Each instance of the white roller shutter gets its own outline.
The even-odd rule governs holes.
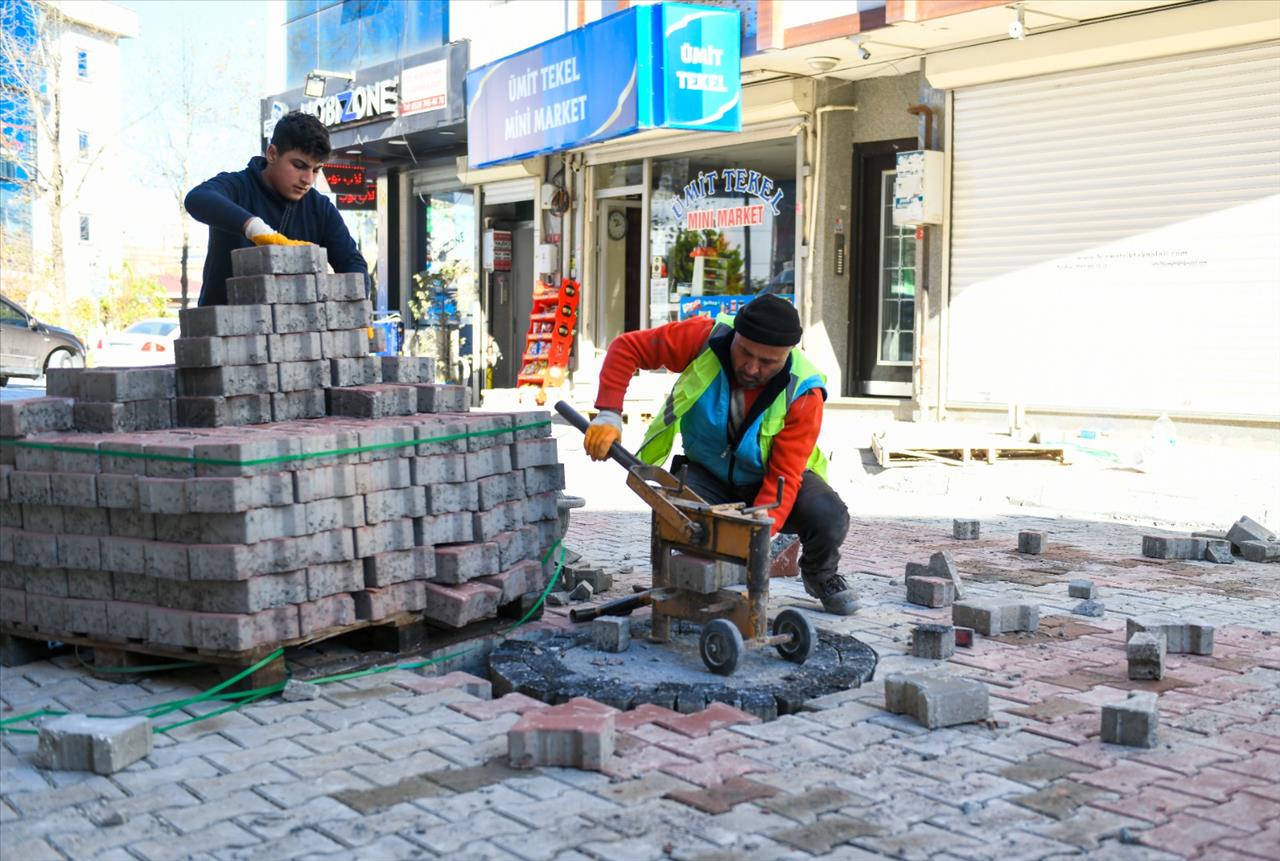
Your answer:
[[[1143,410],[1242,416],[1280,416],[1280,43],[1164,59],[956,90],[954,102],[948,399],[953,404],[991,402],[1074,409]]]
[[[495,205],[536,199],[538,191],[538,179],[532,178],[516,179],[488,183],[483,186],[484,205]]]

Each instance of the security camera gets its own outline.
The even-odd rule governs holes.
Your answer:
[[[861,60],[866,60],[870,59],[871,55],[868,49],[863,46],[859,46],[858,51],[858,55]]]
[[[1016,9],[1016,16],[1014,21],[1009,24],[1008,31],[1010,38],[1017,40],[1022,40],[1026,34],[1026,28],[1023,8]]]

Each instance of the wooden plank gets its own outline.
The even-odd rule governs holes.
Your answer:
[[[872,435],[871,446],[877,461],[882,468],[913,465],[936,462],[951,465],[968,465],[975,462],[995,463],[1024,460],[1051,460],[1066,464],[1071,462],[1065,447],[1030,443],[1012,443],[1005,445],[996,442],[959,444],[938,439],[936,434],[927,441],[934,444],[896,445],[882,434]]]

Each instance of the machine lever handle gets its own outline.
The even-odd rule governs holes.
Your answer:
[[[555,405],[555,410],[567,421],[573,426],[585,434],[589,424],[588,420],[578,412],[566,401],[560,400]],[[632,467],[642,465],[641,461],[625,449],[618,441],[611,445],[608,456],[629,471]]]

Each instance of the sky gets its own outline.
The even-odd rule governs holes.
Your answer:
[[[138,14],[138,38],[121,41],[123,125],[122,138],[137,206],[132,207],[130,235],[138,242],[161,231],[168,237],[177,231],[176,201],[161,170],[163,165],[175,166],[185,153],[194,185],[218,172],[241,169],[259,149],[259,99],[264,95],[270,4],[261,0],[180,0],[116,0]],[[198,110],[191,112],[194,146],[185,146],[186,112],[180,106],[181,81],[189,79]],[[197,223],[195,233],[202,245],[205,228]]]

